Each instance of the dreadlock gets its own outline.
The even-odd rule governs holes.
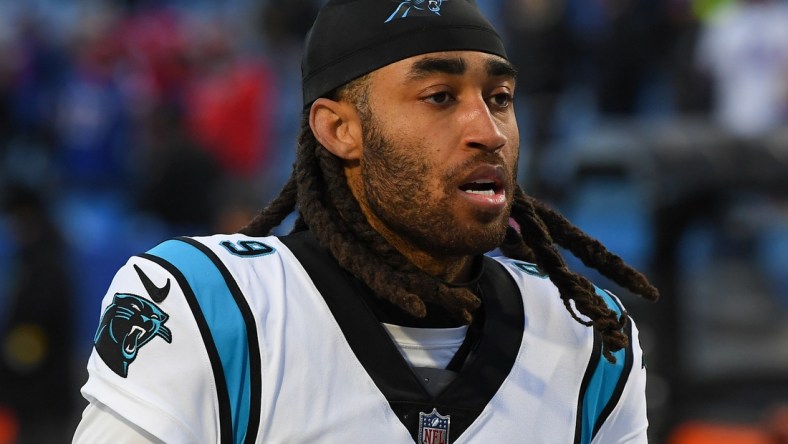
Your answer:
[[[609,252],[603,245],[580,230],[558,213],[541,202],[526,195],[518,185],[515,191],[515,198],[512,210],[512,217],[521,227],[520,233],[510,227],[501,249],[505,255],[534,262],[547,274],[558,289],[565,306],[573,318],[581,324],[594,327],[601,335],[604,346],[603,354],[611,363],[615,360],[611,353],[628,345],[628,338],[622,331],[627,319],[627,314],[623,312],[619,318],[596,293],[593,284],[586,278],[569,270],[555,245],[566,248],[587,266],[593,268],[623,287],[651,301],[656,301],[659,296],[657,289],[650,284],[644,275],[624,263],[621,258]],[[585,320],[578,316],[578,312],[590,320]],[[571,306],[570,301],[574,301],[575,309]]]
[[[296,158],[292,174],[277,197],[239,232],[252,236],[266,236],[297,208],[300,214],[293,231],[311,230],[319,243],[328,248],[339,264],[363,282],[377,295],[416,317],[427,316],[426,303],[436,303],[446,308],[452,316],[464,323],[472,322],[472,314],[480,305],[480,299],[466,288],[452,287],[416,267],[369,225],[346,182],[342,161],[330,153],[316,140],[309,125],[309,112],[307,108],[302,115]],[[584,233],[551,208],[527,195],[517,186],[511,216],[522,229],[516,230],[510,227],[500,248],[503,253],[510,257],[535,263],[547,274],[558,289],[564,305],[575,320],[598,331],[602,338],[604,356],[612,362],[616,360],[611,353],[627,346],[628,339],[622,330],[628,318],[625,312],[619,318],[595,292],[594,286],[586,278],[569,270],[555,245],[566,248],[586,265],[597,270],[620,285],[649,300],[657,300],[658,293],[642,274],[627,265],[598,242]],[[331,94],[331,98],[350,101],[363,113],[367,111],[366,76],[351,82]]]

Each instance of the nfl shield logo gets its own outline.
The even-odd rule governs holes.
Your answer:
[[[449,444],[449,435],[450,415],[443,416],[439,414],[434,407],[432,412],[428,414],[420,412],[419,417],[419,423],[418,444]]]

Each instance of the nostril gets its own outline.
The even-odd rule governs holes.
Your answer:
[[[488,143],[478,142],[472,141],[467,144],[468,147],[475,149],[483,150],[489,152],[495,153],[499,151],[503,148],[504,144],[494,143]]]

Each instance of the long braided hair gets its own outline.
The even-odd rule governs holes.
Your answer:
[[[277,197],[239,232],[252,236],[266,236],[297,208],[299,215],[293,231],[311,230],[318,242],[329,249],[340,265],[366,284],[375,294],[416,317],[427,316],[426,303],[434,303],[446,308],[458,321],[471,323],[472,313],[480,306],[480,299],[467,288],[450,286],[417,268],[369,225],[346,182],[342,161],[327,150],[316,140],[309,125],[309,109],[303,112],[293,173]],[[597,241],[588,236],[547,205],[527,195],[517,185],[511,215],[520,227],[519,231],[509,226],[500,249],[506,256],[535,263],[557,287],[566,309],[577,322],[595,328],[602,336],[604,356],[612,362],[616,360],[611,353],[627,346],[628,338],[622,331],[627,319],[626,312],[618,317],[595,292],[595,288],[588,279],[568,269],[556,245],[567,249],[587,266],[593,268],[623,287],[651,301],[658,299],[658,292],[643,275],[626,264]],[[334,91],[329,98],[351,101],[362,113],[367,106],[366,77],[361,77]]]

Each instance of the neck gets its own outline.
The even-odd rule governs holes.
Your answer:
[[[438,255],[417,246],[408,240],[388,229],[382,222],[368,216],[367,219],[372,227],[387,240],[390,244],[419,269],[432,276],[449,283],[462,283],[470,280],[474,261],[472,256],[454,256]]]

